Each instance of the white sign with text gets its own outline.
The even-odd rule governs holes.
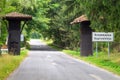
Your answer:
[[[111,42],[115,39],[114,38],[113,32],[92,32],[92,41],[95,42]]]
[[[24,41],[24,36],[25,35],[21,34],[21,41]]]

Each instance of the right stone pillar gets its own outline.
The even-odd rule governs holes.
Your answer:
[[[80,24],[80,33],[81,31],[80,36],[80,52],[81,56],[88,56],[93,55],[92,46],[92,29],[90,27],[90,21],[82,21]]]

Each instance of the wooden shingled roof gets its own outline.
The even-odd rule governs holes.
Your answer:
[[[7,14],[2,18],[9,20],[31,20],[32,18],[33,17],[29,15],[16,12],[12,12]]]
[[[89,21],[86,15],[83,15],[79,17],[74,19],[70,24],[74,24],[79,23],[85,21]]]

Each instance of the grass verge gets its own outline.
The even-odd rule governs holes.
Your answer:
[[[3,54],[0,58],[0,80],[5,80],[6,76],[7,78],[11,72],[17,68],[22,60],[27,56],[27,52],[29,52],[27,50],[23,50],[22,49],[21,54],[20,56],[14,56],[7,54]]]

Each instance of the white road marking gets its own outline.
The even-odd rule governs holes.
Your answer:
[[[52,56],[48,55],[47,54],[47,58],[50,58]]]
[[[89,75],[97,80],[102,80],[100,77],[93,74],[89,74]]]
[[[76,62],[70,61],[72,62],[68,62],[72,64]]]
[[[57,64],[53,62],[52,65],[57,65]]]

